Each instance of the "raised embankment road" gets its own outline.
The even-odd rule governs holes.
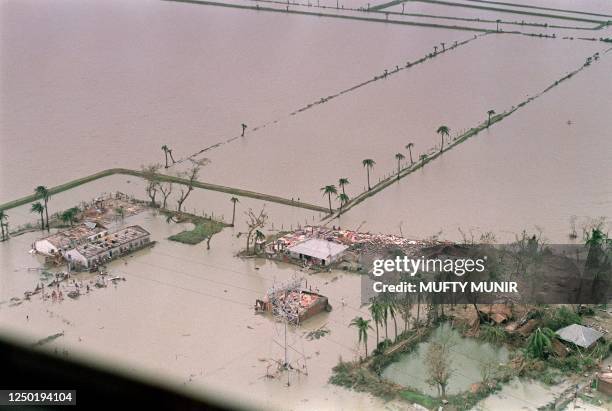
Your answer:
[[[329,213],[328,208],[272,195],[236,188],[220,185],[198,181],[193,181],[193,187],[231,194],[237,196],[252,198],[281,204],[325,213]],[[145,178],[143,171],[121,168],[112,168],[84,177],[70,181],[48,189],[50,195],[57,194],[102,178],[114,175],[128,175],[141,178]],[[0,210],[6,210],[21,206],[35,201],[40,199],[40,195],[32,194],[0,205]],[[190,185],[190,179],[157,173],[153,175],[159,182],[170,182],[183,185]]]

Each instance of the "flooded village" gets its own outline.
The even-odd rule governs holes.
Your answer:
[[[608,304],[612,255],[611,140],[612,7],[604,1],[456,2],[419,1],[366,3],[355,0],[294,2],[252,1],[37,2],[2,2],[3,85],[0,167],[0,335],[62,358],[111,369],[192,396],[210,399],[235,409],[466,410],[612,410],[612,312]],[[525,293],[500,293],[490,300],[452,294],[371,292],[376,281],[415,283],[430,274],[405,275],[394,270],[377,278],[372,269],[375,260],[426,259],[460,260],[484,254],[489,262],[485,277],[435,272],[435,281],[515,281]]]

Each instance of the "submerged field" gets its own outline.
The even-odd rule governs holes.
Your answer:
[[[362,160],[372,158],[371,185],[397,172],[396,152],[405,155],[400,167],[411,162],[406,145],[413,142],[412,159],[439,149],[438,126],[450,126],[450,139],[487,121],[487,112],[505,113],[552,85],[598,52],[602,58],[515,112],[359,204],[326,224],[416,238],[461,239],[460,229],[467,233],[493,232],[499,241],[512,240],[520,230],[541,231],[549,241],[565,242],[574,215],[579,229],[600,216],[609,230],[612,213],[612,140],[609,131],[612,127],[612,55],[610,43],[445,29],[213,6],[151,1],[44,3],[28,1],[2,3],[2,100],[0,116],[0,204],[31,193],[37,185],[52,186],[112,167],[139,168],[142,164],[164,163],[163,144],[170,146],[179,163],[162,172],[177,173],[194,165],[187,157],[209,148],[191,159],[211,159],[200,173],[199,180],[327,206],[320,188],[348,177],[346,192],[351,199],[364,191],[367,183]],[[45,234],[35,228],[0,244],[0,330],[30,345],[51,335],[64,334],[42,348],[151,378],[192,393],[207,392],[246,406],[279,409],[372,409],[386,406],[380,399],[326,384],[339,357],[354,361],[359,352],[356,330],[347,326],[355,316],[370,316],[360,304],[361,277],[341,270],[308,275],[308,282],[329,297],[334,310],[289,330],[290,359],[307,368],[308,376],[293,374],[289,389],[284,380],[265,377],[282,358],[283,325],[253,312],[253,303],[271,286],[305,274],[296,266],[236,255],[245,247],[245,211],[267,209],[266,235],[322,221],[326,213],[241,196],[236,206],[236,227],[178,224],[150,211],[128,218],[121,224],[139,224],[150,231],[156,246],[109,264],[110,273],[127,278],[126,282],[58,303],[40,300],[14,302],[40,281],[41,258],[27,253],[34,241]],[[52,196],[48,207],[54,213],[116,190],[146,200],[144,181],[134,176],[113,175]],[[196,188],[185,203],[184,211],[231,223],[232,194]],[[29,204],[7,210],[11,230],[37,220]],[[444,14],[493,18],[499,14],[458,7],[444,7]],[[499,395],[541,395],[543,389],[512,385]],[[569,30],[572,36],[612,37],[610,28],[601,31]],[[607,6],[600,0],[588,0],[579,8],[604,14]],[[437,13],[442,6],[410,1],[412,11]],[[540,6],[576,9],[576,2],[534,0]],[[307,339],[307,333],[323,327],[331,331],[319,339]],[[346,0],[338,6],[368,7],[362,0]],[[495,396],[482,405],[496,410],[501,399]],[[174,209],[180,187],[175,185],[168,206]],[[492,23],[471,23],[473,28],[493,29]],[[208,249],[202,238],[217,230]],[[523,33],[553,33],[533,26]],[[312,1],[295,9],[317,10]],[[402,384],[403,362],[394,377]],[[321,0],[320,5],[335,7],[335,0]],[[427,57],[420,63],[407,69],[405,64]],[[169,240],[175,235],[193,246]],[[240,136],[242,122],[248,125],[244,138]],[[569,25],[590,26],[585,23],[562,21]],[[429,25],[440,19],[423,18]]]

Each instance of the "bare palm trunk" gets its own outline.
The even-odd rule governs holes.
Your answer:
[[[368,190],[371,190],[370,181],[370,176],[369,167],[366,167],[367,173]]]
[[[234,201],[233,208],[232,221],[231,225],[233,228],[235,221],[235,214],[236,208],[236,204]]]
[[[332,214],[333,213],[331,201],[331,193],[328,193],[328,197],[329,203],[330,214]]]
[[[441,133],[441,145],[440,152],[442,152],[443,151],[444,137]]]
[[[400,178],[400,174],[401,164],[399,158],[398,160],[398,168],[397,179],[399,182]]]
[[[47,231],[51,230],[50,229],[49,223],[48,208],[48,199],[46,198],[45,197],[44,202],[45,211],[46,219]]]
[[[165,156],[165,168],[166,168],[170,167],[168,165],[168,151],[166,150],[164,150]]]
[[[411,147],[409,147],[409,155],[411,163],[412,166],[414,163],[412,156],[411,149]]]
[[[168,152],[169,154],[173,164],[175,164],[175,161],[172,154],[172,150],[168,150]]]

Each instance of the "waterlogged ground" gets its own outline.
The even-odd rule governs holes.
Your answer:
[[[491,109],[501,112],[519,104],[529,96],[538,93],[568,72],[582,65],[587,56],[606,48],[600,43],[581,43],[499,35],[488,35],[415,66],[297,114],[235,144],[227,145],[205,155],[211,158],[212,165],[205,175],[209,181],[239,187],[250,187],[259,191],[300,198],[312,202],[323,202],[319,187],[337,183],[338,178],[347,177],[352,182],[346,189],[350,198],[363,191],[366,184],[366,174],[361,162],[365,158],[373,158],[377,164],[370,175],[373,182],[395,171],[397,166],[394,156],[398,151],[409,157],[405,145],[412,141],[414,158],[440,144],[436,130],[442,123],[451,128],[452,136],[486,121],[486,112]],[[446,40],[446,46],[474,36],[459,32]],[[548,98],[547,110],[555,110],[565,102]],[[461,81],[457,81],[457,68],[461,66]],[[509,83],[508,88],[499,89],[500,82]],[[251,171],[245,174],[235,163]],[[261,163],[274,155],[274,162]]]
[[[582,64],[589,55],[606,50],[606,43],[564,40],[560,36],[611,37],[611,29],[598,31],[525,28],[525,32],[557,33],[557,40],[495,33],[296,114],[291,112],[373,78],[457,41],[472,39],[474,32],[143,0],[138,2],[94,1],[44,3],[27,0],[2,2],[1,8],[0,203],[29,193],[39,184],[51,186],[111,167],[137,168],[142,164],[164,161],[160,146],[168,143],[177,159],[222,142],[204,154],[213,161],[201,171],[199,179],[326,205],[319,188],[348,176],[347,192],[352,198],[363,190],[367,180],[360,160],[376,159],[372,183],[396,171],[394,155],[412,141],[414,159],[440,145],[435,129],[445,123],[453,136],[485,121],[487,110],[506,111]],[[37,298],[12,307],[9,301],[38,283],[41,260],[26,251],[42,233],[32,231],[0,244],[0,332],[29,344],[61,331],[65,334],[42,348],[154,379],[190,392],[211,394],[243,405],[282,409],[371,409],[386,406],[378,399],[325,384],[338,357],[356,358],[357,332],[346,325],[357,315],[370,317],[359,305],[360,277],[337,271],[309,276],[308,282],[329,297],[334,309],[289,332],[290,360],[307,367],[308,376],[290,375],[290,381],[264,378],[270,359],[281,359],[284,327],[252,312],[252,305],[271,285],[301,274],[292,266],[234,257],[244,244],[244,211],[265,206],[270,218],[269,232],[320,221],[322,214],[241,197],[237,210],[237,227],[226,229],[211,240],[212,250],[169,242],[165,238],[184,229],[148,212],[125,220],[149,228],[157,246],[111,264],[110,273],[126,277],[126,282],[57,304]],[[540,227],[549,241],[566,241],[571,215],[576,215],[579,229],[592,218],[612,215],[612,142],[608,132],[612,127],[612,53],[497,124],[357,206],[331,224],[420,238],[440,233],[443,238],[460,239],[458,228],[476,233],[493,230],[499,240],[512,240],[518,231]],[[49,211],[57,212],[103,193],[118,190],[145,199],[143,183],[138,178],[115,175],[52,197]],[[231,220],[230,195],[195,189],[185,206],[188,211]],[[531,397],[548,398],[542,387],[514,383],[481,404],[485,410],[509,403],[525,406]],[[7,211],[11,228],[37,220],[29,205]],[[584,0],[580,9],[612,15],[604,0]],[[308,341],[303,334],[324,325],[332,331],[320,340]],[[576,2],[533,0],[539,6],[576,9]],[[367,7],[367,1],[344,0],[338,6]],[[455,16],[473,12],[468,8],[446,7]],[[245,138],[239,137],[242,122],[250,125]],[[420,10],[437,6],[411,1]],[[321,0],[320,5],[334,6],[335,0]],[[476,13],[488,18],[495,15],[483,10]],[[185,170],[188,161],[170,170]],[[169,204],[176,201],[177,186]]]
[[[363,227],[374,231],[399,233],[413,237],[429,236],[441,231],[444,238],[462,239],[459,229],[467,233],[472,229],[477,239],[482,232],[493,231],[499,241],[513,241],[516,234],[525,229],[530,231],[543,230],[544,237],[553,242],[567,242],[571,216],[577,216],[579,234],[582,225],[592,218],[603,216],[612,216],[612,182],[608,165],[612,160],[612,146],[606,130],[612,125],[609,114],[612,100],[612,83],[608,80],[612,62],[609,55],[590,67],[484,132],[445,154],[440,158],[356,207],[339,219],[342,226],[354,226],[366,222]],[[426,214],[433,219],[421,219]]]
[[[256,260],[235,258],[234,254],[244,242],[234,236],[241,226],[225,230],[213,238],[211,251],[206,251],[204,245],[188,246],[167,241],[167,237],[186,228],[147,213],[126,219],[126,224],[138,223],[153,233],[152,238],[158,242],[152,249],[142,251],[109,265],[110,274],[125,277],[128,281],[103,289],[97,289],[75,301],[67,298],[60,303],[40,300],[40,295],[17,306],[10,306],[8,299],[21,296],[24,289],[34,289],[40,274],[26,269],[40,266],[40,259],[25,252],[39,233],[25,234],[0,245],[3,274],[0,278],[0,332],[8,336],[17,335],[26,346],[55,333],[64,332],[64,336],[42,347],[60,354],[162,381],[180,389],[217,394],[225,401],[235,401],[245,406],[258,406],[275,409],[320,409],[344,407],[366,410],[383,405],[365,395],[326,385],[332,368],[340,356],[352,360],[356,351],[356,331],[346,326],[355,315],[364,315],[359,308],[359,276],[337,272],[308,276],[308,283],[330,297],[334,311],[316,317],[298,329],[289,328],[290,360],[300,366],[305,365],[308,376],[290,375],[291,387],[285,387],[286,376],[281,380],[264,378],[270,360],[282,359],[283,349],[278,344],[284,340],[284,328],[269,317],[253,314],[254,299],[261,297],[270,286],[300,274],[291,266]],[[322,325],[333,330],[323,339],[308,341],[303,334]],[[339,302],[345,298],[346,307]],[[89,273],[79,278],[90,278]]]
[[[505,363],[508,359],[508,350],[504,347],[496,347],[490,344],[478,341],[474,339],[462,338],[457,331],[447,326],[443,326],[436,330],[432,335],[431,339],[435,339],[444,334],[450,336],[451,345],[449,357],[450,366],[453,371],[447,387],[447,394],[455,394],[469,390],[471,385],[482,381],[480,368],[483,361],[487,361],[494,364],[499,363]],[[398,361],[388,366],[382,373],[383,378],[406,387],[411,387],[430,395],[437,396],[436,387],[430,385],[426,382],[427,376],[427,366],[425,358],[430,342],[426,341],[418,345],[413,352],[406,354]]]

